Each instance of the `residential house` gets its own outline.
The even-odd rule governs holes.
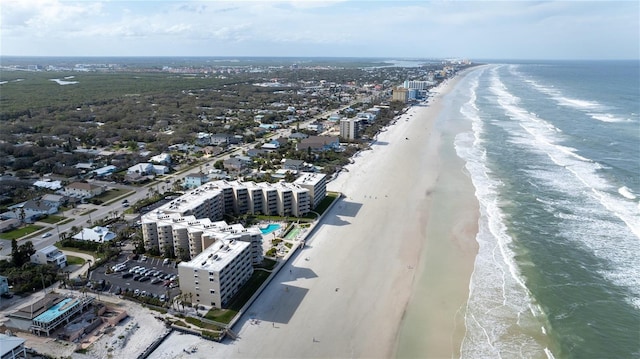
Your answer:
[[[117,170],[117,167],[113,165],[110,165],[96,169],[92,171],[97,177],[102,177],[107,176],[113,173]]]
[[[312,151],[319,152],[333,150],[340,150],[339,137],[335,136],[311,136],[308,138],[304,139],[300,142],[296,144],[296,150],[306,150],[310,147]]]
[[[293,134],[289,135],[289,139],[297,140],[301,140],[309,137],[308,135],[300,132],[295,132],[297,133],[291,133]]]
[[[44,204],[51,207],[56,207],[56,208],[60,207],[64,205],[68,202],[68,198],[64,196],[52,194],[46,194],[41,197],[40,201]]]
[[[217,133],[210,136],[210,143],[213,145],[220,146],[224,146],[230,143],[233,136],[229,134],[221,133]]]
[[[252,157],[258,157],[267,152],[267,151],[260,149],[251,149],[247,150],[247,156]]]
[[[211,135],[212,134],[208,133],[201,132],[196,135],[196,144],[200,146],[207,146],[211,144]]]
[[[89,162],[85,163],[84,162],[80,162],[73,166],[77,169],[84,170],[85,172],[93,170],[96,166],[93,162]]]
[[[224,168],[233,171],[240,171],[245,168],[247,167],[248,162],[240,158],[236,157],[232,157],[223,161]]]
[[[38,264],[52,264],[59,268],[64,268],[67,264],[67,260],[66,255],[53,245],[51,245],[38,250],[30,257],[30,262]]]
[[[202,151],[205,155],[214,156],[215,156],[223,152],[225,150],[224,149],[218,146],[207,146],[203,148],[202,147]]]
[[[58,190],[62,188],[62,184],[60,180],[53,181],[48,179],[44,179],[46,180],[36,181],[34,184],[35,187],[49,189],[54,191]]]
[[[19,219],[15,218],[8,218],[6,219],[0,220],[0,233],[6,232],[14,229],[19,227],[21,222]],[[3,216],[4,218],[4,213]]]
[[[169,167],[162,165],[156,165],[149,163],[139,163],[135,165],[128,168],[127,173],[129,175],[139,174],[140,175],[163,175],[169,172]]]
[[[316,121],[315,122],[308,124],[307,127],[308,130],[314,131],[318,133],[322,132],[324,129],[323,123]]]
[[[280,142],[276,140],[273,140],[269,142],[262,145],[261,148],[262,149],[268,151],[273,151],[277,150],[280,146]]]
[[[185,188],[189,188],[189,189],[198,187],[200,186],[208,181],[208,176],[205,174],[201,172],[196,172],[194,173],[188,174],[188,175],[184,177],[184,181],[183,186]]]
[[[91,198],[95,196],[99,195],[105,192],[105,187],[84,182],[73,182],[65,187],[64,194],[67,196],[78,198]]]
[[[81,240],[97,242],[102,243],[110,241],[116,238],[116,234],[105,227],[98,226],[91,228],[84,228],[78,233],[71,237],[77,240]]]
[[[305,170],[309,170],[313,166],[301,160],[285,159],[283,160],[282,161],[282,169],[288,171],[294,171],[296,172]]]
[[[0,357],[3,359],[20,359],[29,357],[24,344],[26,340],[16,336],[12,336],[0,333]]]
[[[165,165],[167,166],[171,165],[171,155],[167,153],[161,153],[161,154],[153,156],[148,160],[151,162],[156,164]]]

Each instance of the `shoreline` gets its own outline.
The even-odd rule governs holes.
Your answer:
[[[201,350],[189,357],[252,357],[395,357],[406,336],[405,320],[413,316],[414,302],[421,298],[416,292],[425,277],[424,272],[434,265],[441,266],[426,278],[436,279],[435,287],[455,288],[455,295],[466,303],[471,272],[464,270],[454,279],[442,275],[441,269],[454,272],[448,265],[460,262],[448,246],[439,245],[444,242],[463,249],[462,268],[473,268],[475,237],[472,224],[477,225],[479,210],[463,211],[459,217],[455,205],[446,213],[455,220],[443,221],[437,215],[446,202],[450,202],[473,208],[474,192],[466,186],[460,199],[452,202],[447,196],[447,178],[452,175],[472,187],[470,179],[449,163],[450,153],[439,150],[451,129],[439,125],[443,99],[455,86],[462,73],[440,85],[428,105],[411,106],[395,123],[379,134],[371,148],[358,154],[342,173],[327,185],[328,190],[341,192],[343,196],[324,217],[321,229],[307,239],[307,246],[293,255],[234,328],[240,339],[218,343],[173,333],[149,358],[166,358],[183,357],[181,347],[197,345]],[[443,328],[454,328],[457,334],[446,333],[446,342],[461,340],[464,335],[464,323],[456,329],[459,306],[454,307],[453,315],[434,316],[441,311],[436,304],[426,308],[427,315],[437,317],[428,324],[432,331],[440,333]],[[443,335],[428,336],[429,349],[443,339]],[[440,230],[453,234],[454,241],[440,241]],[[409,356],[441,356],[441,350],[418,353]],[[443,291],[441,295],[450,302],[451,291]],[[431,255],[441,260],[432,262]],[[450,350],[445,357],[455,353]]]

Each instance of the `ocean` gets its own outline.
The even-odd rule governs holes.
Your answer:
[[[455,139],[456,152],[464,161],[475,188],[481,211],[477,240],[479,244],[465,316],[466,332],[461,348],[462,358],[640,358],[640,77],[638,61],[541,62],[499,63],[478,67],[461,79],[458,86],[464,89],[459,115],[472,123],[472,131],[459,134]]]

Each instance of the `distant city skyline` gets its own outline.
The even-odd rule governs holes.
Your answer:
[[[7,56],[214,56],[355,57],[509,59],[640,59],[640,4],[636,1],[569,1],[547,2],[511,1],[339,1],[108,1],[3,0],[0,9],[0,54]]]

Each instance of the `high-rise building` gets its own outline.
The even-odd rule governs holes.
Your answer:
[[[356,118],[345,118],[340,120],[340,137],[351,140],[358,138],[359,131],[360,125],[360,119]]]

